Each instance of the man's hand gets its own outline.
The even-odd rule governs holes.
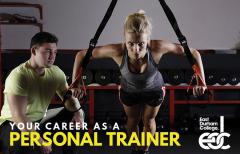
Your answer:
[[[72,92],[73,97],[79,98],[77,99],[80,100],[83,98],[84,93],[82,89],[80,88],[72,88],[70,89]]]
[[[200,96],[204,94],[204,93],[207,88],[206,86],[197,86],[193,87],[193,94],[196,98],[196,96]]]
[[[70,96],[72,97],[70,97],[67,99],[66,100],[64,103],[66,104],[64,104],[66,109],[71,112],[74,112],[80,109],[81,107],[79,100],[77,98]]]
[[[80,126],[83,126],[84,122],[84,112],[81,108],[79,111],[75,112],[73,117],[71,121],[71,122],[76,123],[80,123]]]

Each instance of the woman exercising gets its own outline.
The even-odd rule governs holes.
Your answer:
[[[132,132],[139,132],[138,125],[141,119],[144,125],[143,132],[150,132],[154,134],[156,130],[156,125],[155,118],[164,99],[165,91],[163,78],[157,67],[160,60],[163,55],[168,53],[172,53],[180,55],[184,55],[183,46],[162,40],[150,40],[152,26],[150,20],[143,10],[138,12],[131,14],[126,19],[124,25],[124,42],[117,44],[110,44],[95,48],[92,53],[92,58],[112,58],[118,65],[122,76],[121,81],[121,87],[119,91],[120,100],[122,103],[127,116],[127,130],[129,134]],[[193,94],[196,96],[202,95],[206,89],[204,73],[201,57],[198,51],[194,49],[190,50],[200,69],[200,75],[205,85],[198,85],[193,88]],[[73,71],[73,81],[76,77],[78,71],[81,67],[83,59],[86,53],[86,49],[77,53],[75,60]],[[149,147],[139,147],[131,152],[133,153],[140,154],[147,154]],[[80,85],[74,85],[73,91],[73,95],[77,97],[81,94]]]

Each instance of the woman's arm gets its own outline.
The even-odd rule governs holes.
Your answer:
[[[110,44],[108,45],[97,47],[93,50],[91,59],[108,58],[112,58],[115,62],[119,63],[122,55],[123,55],[122,45],[120,44]],[[72,83],[76,79],[78,74],[80,73],[79,70],[81,69],[83,60],[86,54],[87,50],[85,49],[86,50],[79,51],[76,56],[75,59],[73,68],[72,79]],[[73,86],[76,88],[79,87],[79,84]],[[75,82],[78,83],[80,82]]]
[[[161,54],[161,56],[168,53],[172,53],[180,55],[185,55],[183,47],[179,44],[175,44],[167,41],[157,40],[155,41],[151,41],[154,43],[152,43],[155,49],[156,49],[155,51],[160,54]],[[199,95],[203,94],[206,88],[206,84],[205,79],[204,70],[200,53],[195,49],[193,49],[191,48],[190,50],[192,54],[194,59],[195,59],[197,65],[200,69],[200,78],[202,79],[197,78],[197,85],[201,87],[200,88],[198,87],[194,88],[193,94],[194,93],[195,95]],[[202,82],[199,81],[202,80]]]
[[[93,50],[91,59],[104,58],[112,58],[116,63],[120,64],[123,53],[122,44],[108,44],[110,45],[100,46],[102,47],[97,47]],[[77,97],[77,98],[81,97],[82,93],[82,92],[80,89],[80,82],[81,78],[77,78],[80,73],[81,73],[82,65],[83,60],[86,54],[87,50],[83,50],[78,52],[75,58],[73,69],[72,78],[73,87],[72,88],[73,96]],[[74,80],[78,79],[77,80],[77,81]]]

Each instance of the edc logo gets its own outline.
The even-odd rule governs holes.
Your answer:
[[[199,144],[203,149],[207,150],[211,149],[215,150],[220,149],[226,150],[230,148],[232,146],[228,145],[224,145],[224,137],[230,137],[230,134],[225,132],[224,131],[224,117],[222,116],[220,116],[220,133],[215,132],[211,133],[207,132],[202,134],[199,138]]]

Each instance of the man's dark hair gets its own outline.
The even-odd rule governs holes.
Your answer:
[[[32,37],[30,45],[30,48],[32,48],[32,46],[37,45],[42,45],[44,43],[56,43],[56,44],[58,43],[58,39],[55,35],[48,32],[40,32],[36,34]]]

